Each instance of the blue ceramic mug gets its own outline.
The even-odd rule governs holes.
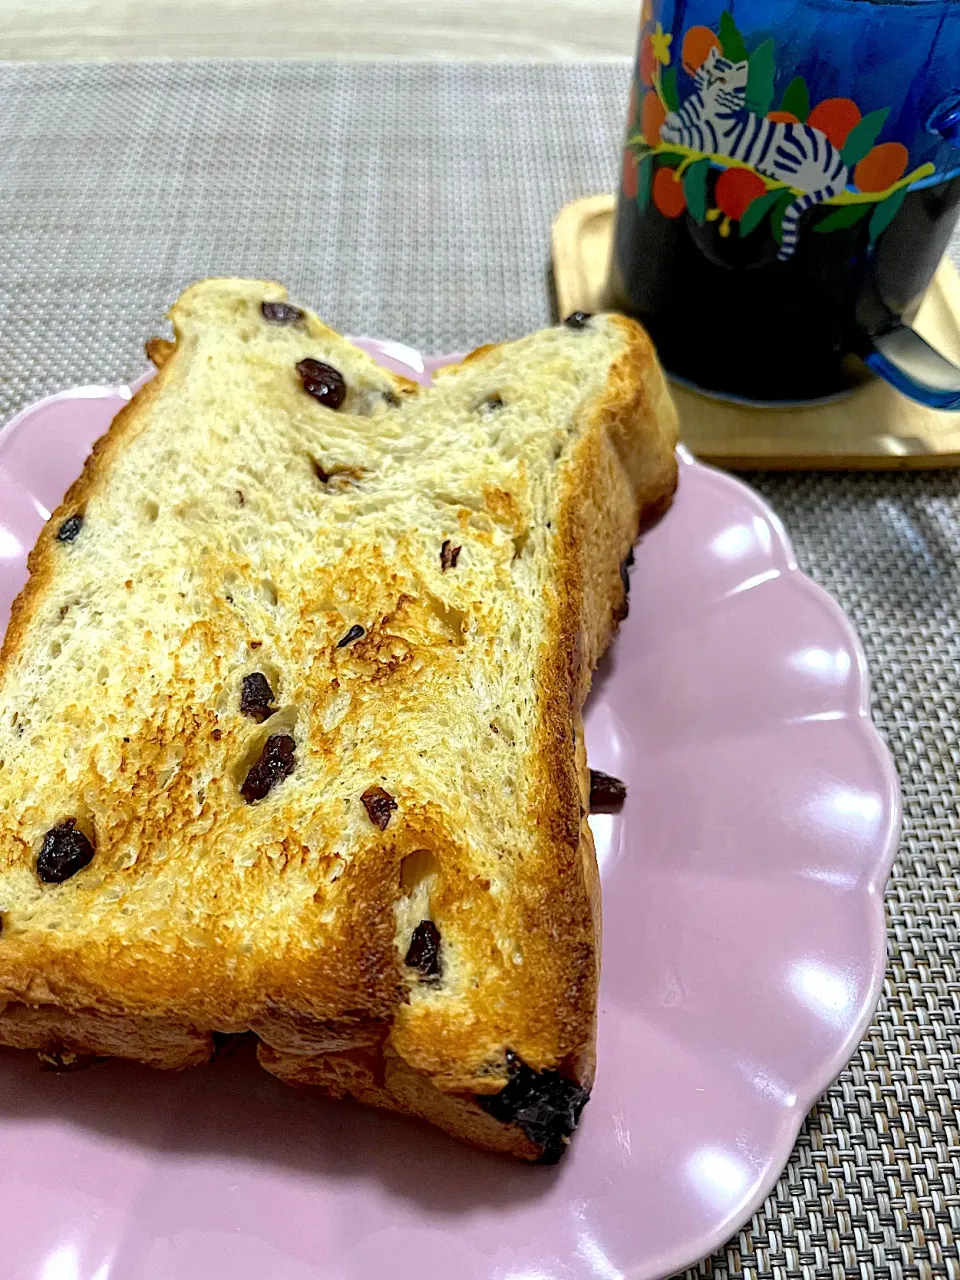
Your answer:
[[[639,316],[651,331],[666,369],[679,380],[710,393],[759,402],[804,402],[836,395],[864,379],[866,365],[912,398],[936,408],[960,410],[960,370],[909,328],[956,223],[960,198],[960,0],[645,0],[628,124],[611,275],[611,302]]]

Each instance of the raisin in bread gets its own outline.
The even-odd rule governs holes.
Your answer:
[[[425,390],[390,374],[267,282],[213,279],[188,288],[171,312],[177,342],[152,345],[159,372],[118,416],[39,539],[3,645],[0,680],[0,1042],[56,1054],[115,1055],[171,1069],[209,1060],[215,1033],[255,1032],[263,1067],[285,1080],[420,1116],[481,1147],[553,1161],[563,1150],[592,1084],[599,957],[598,876],[586,813],[587,774],[580,714],[594,668],[626,607],[621,568],[640,527],[666,509],[675,485],[675,417],[649,339],[635,323],[617,316],[584,317],[510,344],[480,349]]]

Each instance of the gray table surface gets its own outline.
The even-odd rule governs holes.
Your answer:
[[[516,335],[549,322],[548,241],[551,217],[564,202],[615,185],[628,75],[626,64],[508,65],[219,62],[115,64],[0,64],[0,419],[44,392],[83,382],[123,379],[142,369],[142,338],[162,327],[163,310],[189,280],[214,273],[279,278],[341,330],[401,338],[426,351],[452,350]],[[754,1220],[692,1275],[797,1277],[945,1276],[960,1280],[960,1063],[960,890],[957,674],[960,669],[960,474],[756,475],[752,480],[783,516],[803,566],[844,605],[864,641],[874,677],[874,714],[898,761],[905,801],[904,839],[886,895],[891,955],[880,1009],[852,1062],[808,1117],[788,1168]]]

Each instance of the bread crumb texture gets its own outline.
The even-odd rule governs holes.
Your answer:
[[[675,485],[675,417],[648,339],[634,322],[608,315],[479,351],[423,389],[390,374],[308,312],[283,304],[287,292],[268,281],[208,280],[188,289],[170,312],[176,341],[153,348],[160,370],[119,415],[41,535],[3,646],[0,683],[0,1042],[52,1052],[119,1055],[171,1068],[208,1060],[214,1033],[256,1032],[264,1066],[285,1078],[425,1116],[467,1140],[534,1159],[543,1149],[517,1126],[499,1122],[476,1102],[505,1088],[512,1061],[591,1085],[599,956],[598,876],[583,805],[586,774],[580,713],[592,670],[624,610],[620,566],[641,526],[665,508]],[[335,369],[347,391],[338,408],[305,387],[304,359]],[[88,843],[93,857],[71,872],[71,858]]]

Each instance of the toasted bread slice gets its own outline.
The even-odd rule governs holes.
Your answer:
[[[586,771],[580,714],[593,669],[626,606],[621,566],[640,527],[666,509],[675,485],[675,416],[648,338],[633,321],[605,315],[476,352],[424,390],[390,374],[267,282],[212,279],[189,288],[171,311],[176,347],[154,347],[161,369],[114,421],[36,544],[0,657],[0,1042],[61,1055],[115,1055],[173,1069],[207,1061],[215,1033],[256,1032],[262,1065],[284,1079],[420,1116],[479,1146],[552,1161],[561,1154],[593,1080],[599,949],[598,875],[586,815]]]

